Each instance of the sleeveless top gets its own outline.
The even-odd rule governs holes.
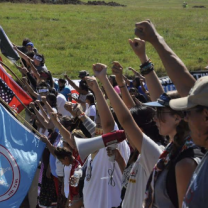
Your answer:
[[[178,162],[185,158],[189,158],[193,159],[196,163],[198,165],[201,161],[202,156],[203,158],[203,154],[199,148],[195,146],[195,147],[186,150],[180,154],[178,158],[176,158],[176,160],[171,162],[166,169],[164,169],[158,178],[158,179],[155,185],[155,194],[154,201],[152,207],[153,208],[161,208],[165,207],[172,208],[178,208],[178,199],[176,183],[175,171],[175,167]]]

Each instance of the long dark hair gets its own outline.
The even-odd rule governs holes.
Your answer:
[[[60,159],[64,159],[66,157],[70,158],[71,160],[72,154],[67,148],[63,147],[64,148],[57,147],[54,152],[55,156],[60,160]]]
[[[164,137],[160,135],[158,129],[154,120],[153,119],[155,115],[155,111],[153,108],[146,106],[140,105],[142,106],[137,106],[130,109],[130,111],[134,119],[137,124],[147,136],[157,143],[159,143],[165,146],[167,145],[167,141]]]
[[[166,105],[166,110],[167,108],[170,112],[170,115],[175,116],[173,115],[178,115],[181,119],[181,120],[177,126],[176,129],[176,135],[174,137],[174,144],[177,146],[175,147],[180,146],[184,143],[184,139],[187,134],[190,130],[189,131],[188,123],[184,121],[184,113],[181,111],[176,111],[167,106]],[[177,91],[173,92],[167,93],[167,96],[171,99],[181,98],[180,97]],[[163,122],[165,122],[165,121],[162,115],[163,115],[162,112],[164,108],[160,108],[158,107],[157,109],[158,119]]]

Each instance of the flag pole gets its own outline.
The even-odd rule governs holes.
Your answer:
[[[12,109],[0,96],[0,103],[1,103],[12,113],[14,117],[18,117],[22,119],[31,129],[32,130],[37,134],[37,136],[41,137],[42,135],[29,123],[27,123],[29,122],[25,120],[21,115],[16,113],[14,110],[15,109]]]
[[[15,76],[16,79],[23,85],[25,84],[21,81],[23,80],[20,80],[14,72],[5,64],[1,61],[0,60],[0,64],[1,64],[5,67],[11,72],[13,76]]]
[[[19,80],[22,85],[24,85],[24,84],[16,75],[10,68],[1,61],[0,60],[0,64],[1,64],[7,68],[18,80],[18,82]],[[20,100],[18,96],[14,93],[14,95],[21,104],[26,108],[28,112],[32,115],[32,113],[26,105]]]

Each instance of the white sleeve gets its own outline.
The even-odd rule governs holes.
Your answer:
[[[90,116],[94,116],[95,118],[96,114],[96,110],[95,105],[93,105],[89,107],[89,112],[90,110],[89,115]]]
[[[158,145],[151,139],[147,136],[148,135],[143,134],[143,139],[141,153],[140,155],[141,159],[141,164],[145,170],[145,171],[149,176],[153,169],[153,168],[158,160],[160,155],[161,155],[162,151],[162,150],[159,145]]]

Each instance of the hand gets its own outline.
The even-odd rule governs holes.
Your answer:
[[[22,74],[26,75],[28,72],[27,68],[25,67],[20,67],[20,69],[19,69]]]
[[[64,104],[64,108],[72,114],[72,102],[67,102]]]
[[[18,49],[16,45],[14,43],[13,45],[13,49],[17,51]]]
[[[145,41],[138,38],[134,38],[134,40],[129,39],[129,43],[135,54],[139,57],[141,62],[144,63],[148,60],[147,55],[146,57],[145,45]]]
[[[29,105],[29,107],[33,108],[34,110],[36,108],[35,105],[34,101],[33,103],[32,101]]]
[[[73,108],[72,110],[73,114],[74,117],[78,117],[79,116],[83,113],[82,108],[80,104],[76,104]]]
[[[100,81],[103,77],[104,79],[107,75],[107,65],[100,63],[96,63],[98,64],[93,64],[93,69],[95,77],[97,77]]]
[[[45,105],[46,101],[47,103],[46,96],[41,96],[41,100]]]
[[[86,76],[85,79],[86,82],[89,88],[94,92],[99,89],[99,87],[97,81],[95,77]]]
[[[48,138],[44,135],[43,134],[40,138],[42,142],[43,142],[47,144],[49,142]]]
[[[69,78],[67,74],[64,74],[64,78],[66,79],[70,79]]]
[[[39,100],[36,100],[35,103],[36,105],[40,106],[41,104]]]
[[[107,147],[106,149],[108,157],[109,156],[110,157],[114,155],[115,155],[115,160],[118,162],[121,158],[122,157],[120,151],[117,149],[112,149],[111,147]]]
[[[115,76],[116,76],[116,80],[118,84],[119,86],[120,84],[120,86],[124,84],[123,79],[123,68],[119,62],[115,61],[113,62],[112,71]]]
[[[54,121],[58,121],[58,114],[54,112],[50,112],[49,114],[50,118]]]
[[[150,20],[146,20],[146,21],[139,22],[135,24],[135,35],[143,40],[150,42],[152,44],[156,43],[158,41],[158,37],[160,36],[156,30],[153,24]]]
[[[26,77],[22,77],[21,80],[25,85],[27,82],[27,78]]]

